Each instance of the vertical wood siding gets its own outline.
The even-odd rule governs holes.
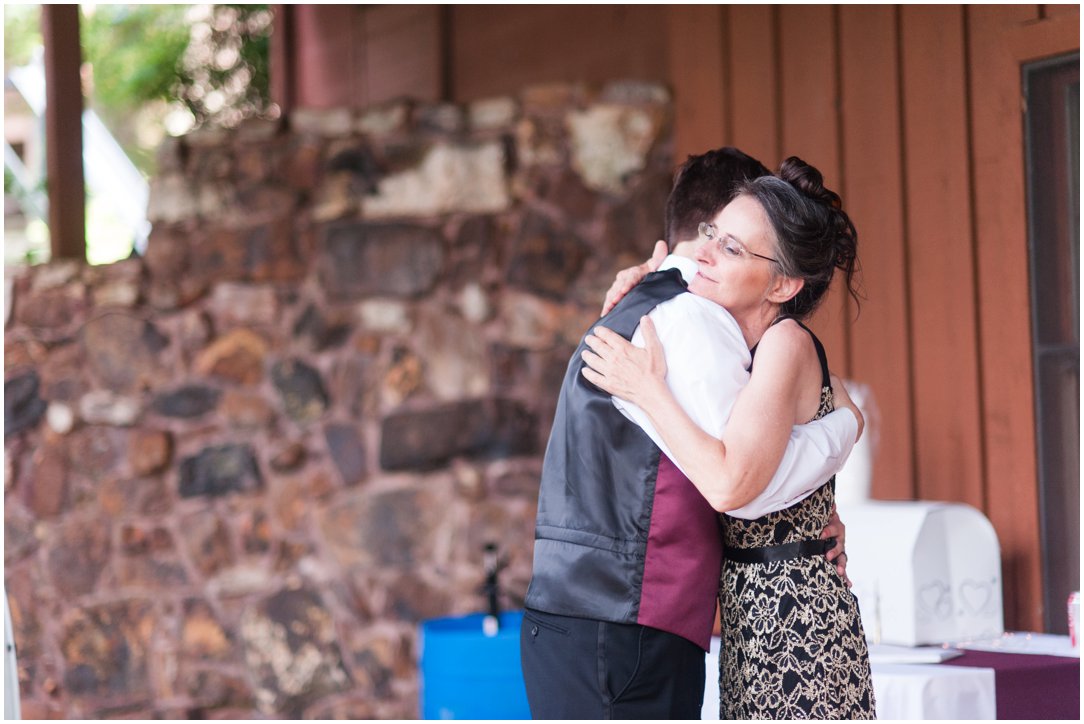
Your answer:
[[[955,500],[983,509],[974,274],[972,257],[971,196],[968,161],[967,104],[964,64],[963,12],[959,6],[908,6],[901,9],[901,31],[904,120],[904,172],[907,200],[908,253],[909,275],[912,283],[910,340],[914,371],[914,405],[917,490],[920,498]]]
[[[890,6],[866,7],[845,6],[840,9],[840,40],[842,99],[843,164],[841,193],[859,233],[862,282],[865,292],[858,317],[850,327],[850,376],[873,388],[878,408],[877,433],[880,439],[874,464],[875,491],[879,498],[908,500],[917,497],[913,460],[912,369],[910,353],[910,314],[907,251],[905,244],[905,208],[899,74],[898,9]]]
[[[718,31],[724,68],[706,67],[698,80],[687,78],[691,62],[671,47],[671,79],[677,104],[676,159],[720,144],[715,131],[722,127],[725,143],[741,147],[773,167],[783,157],[797,154],[821,169],[829,186],[839,190],[858,228],[865,295],[860,316],[837,287],[813,320],[835,370],[871,386],[881,415],[874,474],[875,498],[959,501],[980,508],[996,526],[1002,547],[1007,627],[1041,630],[1042,608],[1024,167],[1021,62],[1079,50],[1079,6],[791,6],[722,6],[722,18],[709,26]],[[723,121],[703,122],[703,114],[680,112],[703,98],[705,81],[713,87],[722,84]]]

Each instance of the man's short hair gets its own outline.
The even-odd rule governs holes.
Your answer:
[[[738,185],[747,180],[770,174],[769,170],[759,161],[732,147],[723,147],[695,156],[690,156],[676,172],[673,187],[666,204],[665,217],[667,240],[671,247],[678,242],[696,238],[699,223],[710,222],[716,215],[733,197]]]

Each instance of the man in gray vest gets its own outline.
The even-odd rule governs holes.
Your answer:
[[[612,397],[583,378],[582,339],[566,371],[544,461],[535,536],[534,567],[521,634],[521,657],[529,702],[534,718],[696,719],[700,717],[705,681],[705,652],[710,646],[722,552],[718,514],[662,450],[659,441],[615,405]],[[686,293],[684,277],[695,273],[695,262],[672,256],[634,288],[603,318],[604,326],[631,339],[643,315],[650,315],[661,333],[670,324],[671,337],[688,345],[686,368],[697,367],[697,383],[705,389],[736,390],[749,379],[750,353],[733,319],[722,308]],[[817,422],[795,427],[782,461],[766,492],[743,508],[754,517],[786,507],[788,499],[819,486],[842,466],[858,434],[858,422],[850,410],[839,410]],[[698,223],[712,219],[730,199],[737,182],[769,173],[760,163],[735,149],[725,148],[690,158],[679,171],[667,207],[667,231],[671,244],[695,240]],[[668,385],[684,385],[681,367],[668,370]],[[728,417],[733,398],[717,407]]]

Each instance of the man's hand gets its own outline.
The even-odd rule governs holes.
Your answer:
[[[821,535],[821,539],[835,538],[837,544],[826,553],[827,560],[836,564],[836,569],[848,588],[852,588],[852,583],[846,573],[846,567],[847,555],[845,551],[845,527],[838,515],[837,509],[833,508],[828,524]]]
[[[618,273],[613,283],[607,292],[602,309],[601,315],[605,316],[626,294],[648,274],[657,270],[668,253],[666,241],[658,240],[656,244],[651,258],[641,264],[630,267]]]
[[[834,404],[836,409],[841,409],[846,408],[851,410],[857,418],[858,424],[858,433],[856,437],[856,442],[863,434],[865,422],[864,417],[860,410],[850,397],[842,381],[838,376],[831,374],[830,379],[832,387]]]

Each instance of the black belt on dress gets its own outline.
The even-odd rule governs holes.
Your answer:
[[[724,558],[737,563],[746,563],[750,564],[775,562],[807,557],[813,557],[824,554],[836,545],[835,538],[822,539],[798,541],[779,545],[751,548],[738,548],[724,547]]]

